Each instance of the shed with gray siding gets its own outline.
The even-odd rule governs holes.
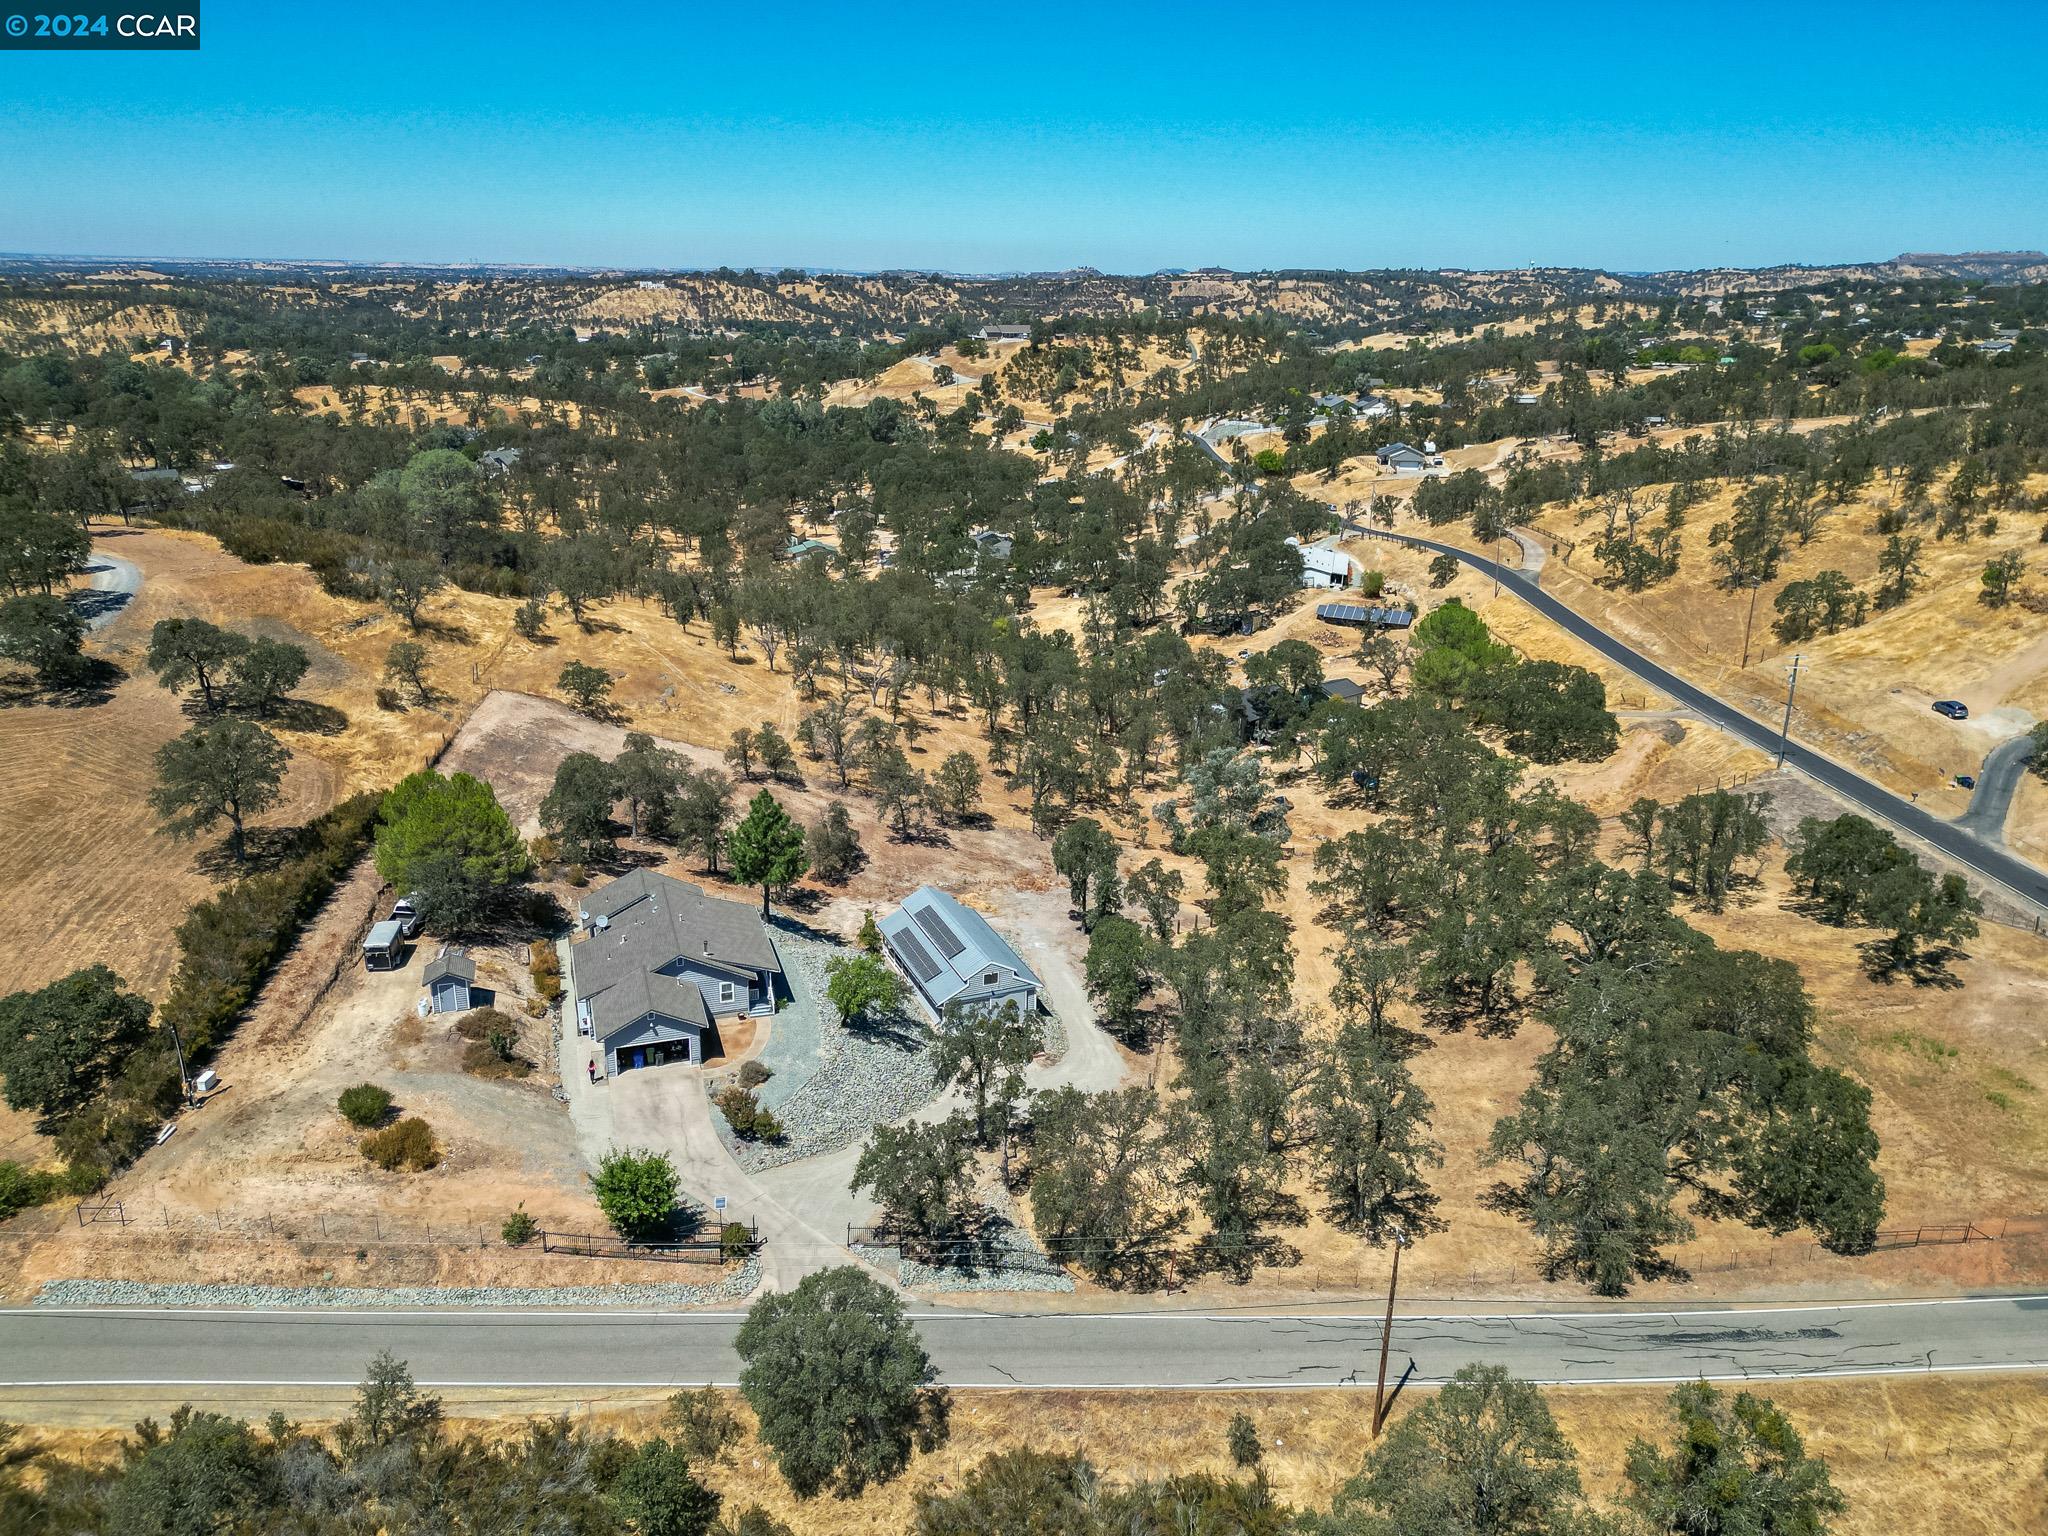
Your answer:
[[[474,961],[460,948],[444,948],[436,958],[428,963],[423,978],[431,1013],[466,1012],[472,1007],[472,987],[475,977]]]

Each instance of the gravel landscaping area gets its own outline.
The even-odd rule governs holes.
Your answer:
[[[1043,1011],[1038,1017],[1042,1041],[1040,1056],[1046,1065],[1054,1065],[1064,1058],[1068,1049],[1069,1039],[1064,1025],[1057,1014]]]
[[[906,1289],[940,1292],[1014,1292],[1071,1293],[1075,1288],[1072,1275],[1036,1245],[1026,1229],[1013,1223],[1012,1215],[996,1206],[1009,1204],[1005,1196],[982,1206],[976,1224],[980,1233],[971,1254],[963,1254],[958,1262],[931,1264],[903,1255],[898,1248],[857,1245],[851,1251],[893,1276]]]
[[[776,1074],[757,1091],[761,1103],[781,1121],[785,1136],[774,1144],[740,1142],[714,1111],[716,1130],[743,1171],[754,1172],[838,1150],[862,1140],[874,1125],[901,1119],[934,1096],[930,1033],[921,1023],[899,1016],[858,1032],[845,1028],[825,996],[827,961],[856,951],[785,924],[778,924],[775,939],[793,997],[775,1017],[768,1043],[758,1058]]]
[[[31,1305],[49,1307],[158,1307],[312,1309],[332,1307],[355,1309],[445,1307],[541,1307],[632,1306],[667,1309],[736,1301],[749,1296],[760,1282],[758,1262],[751,1259],[719,1280],[700,1284],[662,1283],[543,1287],[298,1287],[217,1283],[149,1283],[103,1280],[60,1280],[44,1285]]]

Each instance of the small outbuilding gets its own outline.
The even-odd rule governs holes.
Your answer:
[[[1305,587],[1342,589],[1350,586],[1353,573],[1353,564],[1349,557],[1338,551],[1304,544],[1290,536],[1288,542],[1294,545],[1301,560],[1301,585]]]
[[[911,991],[932,1024],[943,1024],[949,1009],[988,1012],[1014,1004],[1024,1016],[1036,1014],[1042,982],[983,916],[934,886],[922,885],[879,922],[888,956],[911,983]]]
[[[475,975],[474,961],[460,948],[445,948],[425,967],[424,980],[430,1013],[466,1012],[472,1008],[472,992]]]
[[[1353,705],[1362,705],[1365,695],[1364,687],[1353,680],[1340,678],[1325,679],[1321,687],[1326,697],[1336,701]]]

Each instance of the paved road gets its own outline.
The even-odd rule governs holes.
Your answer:
[[[1785,761],[1872,815],[1889,822],[1974,871],[2039,905],[2048,905],[2048,873],[1980,839],[1963,824],[1942,819],[1794,740],[1787,744]],[[1502,586],[1596,651],[1717,726],[1763,750],[1776,754],[1779,747],[1778,724],[1762,722],[1688,683],[1606,633],[1538,587],[1519,570],[1450,545],[1414,536],[1371,530],[1365,535],[1448,555],[1502,582]]]
[[[443,1389],[496,1387],[655,1388],[736,1380],[739,1313],[233,1312],[26,1309],[0,1312],[0,1415],[13,1397],[47,1402],[54,1391],[125,1387],[322,1387],[355,1383],[367,1358],[383,1347],[408,1361],[420,1381]],[[1440,1382],[1465,1363],[1486,1360],[1543,1383],[1645,1382],[2048,1368],[2048,1296],[1684,1312],[1534,1313],[1396,1318],[1392,1371],[1412,1361],[1415,1382]],[[1372,1381],[1380,1322],[1372,1316],[1266,1316],[1165,1313],[1006,1315],[922,1311],[913,1314],[943,1381],[958,1387],[1148,1388],[1327,1387]]]
[[[2012,799],[2027,765],[2035,754],[2031,734],[2023,734],[2000,742],[1985,758],[1977,776],[1977,786],[1963,815],[1956,824],[1981,840],[2002,845],[2004,828]]]

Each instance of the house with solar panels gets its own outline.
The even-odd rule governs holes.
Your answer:
[[[1042,982],[981,915],[939,889],[922,885],[879,922],[889,957],[903,974],[933,1024],[941,1022],[949,1008],[988,1010],[1015,1003],[1024,1014],[1037,1011]]]

